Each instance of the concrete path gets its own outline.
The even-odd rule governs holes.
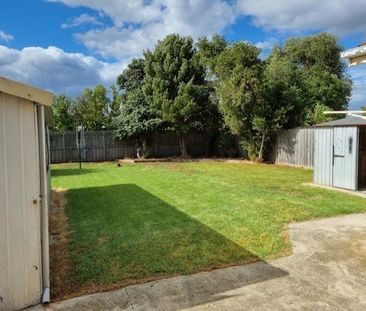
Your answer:
[[[293,255],[276,260],[200,273],[189,276],[182,276],[124,288],[119,290],[82,297],[49,305],[48,310],[181,310],[347,310],[366,310],[366,213],[290,225],[290,236],[293,247]],[[41,310],[40,306],[29,310]]]

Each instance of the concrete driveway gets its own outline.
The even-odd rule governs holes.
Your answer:
[[[119,290],[82,297],[50,305],[47,309],[54,310],[206,310],[366,310],[366,213],[290,225],[289,233],[293,247],[293,255],[276,260],[200,273],[189,276],[181,276],[139,285],[130,286]],[[40,306],[30,310],[41,310]]]

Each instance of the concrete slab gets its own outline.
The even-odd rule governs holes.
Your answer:
[[[333,191],[344,193],[360,197],[366,198],[366,191],[363,190],[359,191],[355,191],[339,188],[322,185],[317,184],[313,183],[303,183],[303,185],[308,186],[320,188]]]
[[[366,310],[366,213],[289,225],[289,231],[294,253],[290,256],[270,261],[200,273],[188,276],[181,276],[139,285],[130,286],[119,290],[82,297],[52,304],[45,310]],[[29,310],[35,311],[42,310],[40,305]]]

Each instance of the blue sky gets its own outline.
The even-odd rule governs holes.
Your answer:
[[[0,75],[33,84],[56,92],[76,96],[85,88],[101,83],[109,86],[114,82],[116,77],[126,66],[132,58],[140,56],[144,49],[152,48],[157,40],[172,32],[199,37],[204,35],[209,37],[215,33],[223,34],[229,41],[246,40],[262,48],[264,57],[274,44],[282,44],[290,37],[307,35],[323,31],[328,31],[338,36],[342,45],[346,48],[351,48],[366,40],[366,22],[364,18],[366,11],[364,0],[352,0],[352,7],[347,0],[307,0],[162,0],[1,0],[0,19]],[[354,84],[354,90],[350,107],[355,110],[366,103],[366,66],[359,66],[348,70]]]

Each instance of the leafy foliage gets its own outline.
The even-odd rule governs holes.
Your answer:
[[[75,102],[63,95],[55,99],[54,108],[54,128],[58,130],[72,129],[81,122],[88,130],[98,130],[102,128],[115,128],[115,137],[133,139],[147,153],[147,143],[152,132],[157,129],[173,129],[179,135],[182,155],[187,156],[186,135],[193,131],[206,131],[218,144],[221,149],[230,141],[227,130],[240,137],[242,143],[252,159],[263,160],[273,138],[279,130],[324,122],[334,118],[322,113],[326,110],[342,110],[348,107],[352,86],[351,82],[345,71],[345,65],[338,56],[342,49],[335,36],[325,33],[288,40],[283,47],[276,46],[266,60],[259,59],[260,49],[246,42],[228,43],[222,36],[216,35],[210,39],[203,37],[195,43],[191,37],[183,37],[176,34],[169,35],[157,43],[154,50],[147,50],[142,58],[134,59],[117,79],[116,85],[111,86],[111,97],[105,87],[100,85],[92,89],[87,89]]]
[[[200,63],[206,68],[206,73],[209,79],[214,78],[216,71],[217,60],[219,55],[225,50],[228,45],[226,41],[223,36],[218,35],[214,35],[211,41],[206,37],[199,38],[197,43],[198,55]]]
[[[153,109],[147,100],[142,88],[144,83],[145,71],[145,61],[142,59],[134,59],[117,79],[117,82],[123,94],[121,97],[121,107],[118,116],[115,118],[114,123],[116,129],[114,133],[115,137],[121,139],[126,138],[135,140],[137,145],[142,149],[142,155],[147,157],[148,151],[147,140],[153,131],[157,129],[162,122]]]
[[[71,98],[65,95],[59,95],[54,98],[52,106],[53,108],[53,114],[52,129],[60,131],[73,130],[75,127],[75,122],[73,114],[73,106],[74,104]]]
[[[310,110],[307,118],[308,122],[308,124],[317,124],[326,122],[331,121],[335,119],[335,116],[333,115],[327,115],[323,113],[326,111],[330,111],[331,109],[327,106],[323,104],[316,104],[314,108],[315,109]]]
[[[342,110],[347,109],[351,93],[352,87],[350,79],[346,76],[345,69],[345,65],[340,59],[339,55],[342,49],[335,36],[325,33],[298,39],[292,39],[288,40],[283,49],[283,56],[298,66],[302,73],[305,105],[307,109],[313,109],[317,105],[324,105],[334,110]]]
[[[141,58],[137,59],[133,59],[131,63],[128,66],[123,72],[122,74],[118,76],[117,80],[117,84],[122,91],[126,92],[132,90],[141,86],[142,88],[145,75],[145,60]]]
[[[320,34],[300,39],[293,39],[288,41],[283,48],[275,47],[267,61],[261,61],[258,56],[259,50],[249,44],[241,42],[228,46],[217,58],[215,70],[219,80],[217,88],[220,100],[220,108],[226,124],[232,132],[240,136],[251,158],[263,159],[265,148],[271,137],[280,129],[312,124],[330,119],[321,113],[325,110],[339,110],[347,108],[351,91],[351,83],[345,72],[345,65],[339,60],[339,54],[342,49],[334,36],[327,34]]]
[[[219,79],[217,86],[217,91],[219,99],[219,106],[225,123],[233,134],[239,135],[242,141],[244,148],[248,151],[249,157],[253,159],[257,158],[261,149],[261,137],[266,130],[266,105],[262,80],[263,78],[263,65],[259,57],[260,50],[257,48],[245,42],[240,42],[227,47],[218,57],[216,65],[216,73]]]
[[[93,89],[85,88],[83,95],[77,99],[74,113],[78,124],[82,124],[86,130],[100,130],[104,128],[108,128],[110,126],[109,121],[110,104],[110,100],[107,95],[107,89],[102,85],[98,85]]]
[[[146,74],[145,79],[144,90],[149,102],[151,103],[154,109],[159,112],[163,121],[169,123],[170,127],[176,131],[181,137],[181,151],[183,156],[187,155],[185,136],[189,131],[203,129],[207,120],[206,115],[209,103],[209,94],[205,77],[205,69],[200,63],[191,37],[181,37],[178,35],[174,34],[166,37],[163,41],[159,41],[156,46],[154,51],[145,51],[145,68]]]
[[[146,156],[148,153],[146,140],[155,129],[161,124],[161,120],[154,112],[148,103],[147,103],[145,95],[140,87],[138,87],[133,90],[131,90],[124,95],[119,116],[116,117],[115,122],[116,130],[115,128],[114,134],[116,138],[127,138],[135,140],[138,145],[142,148],[143,155]]]
[[[121,105],[122,101],[122,96],[118,91],[116,85],[113,84],[110,89],[111,95],[110,107],[109,116],[109,123],[112,124],[117,116],[120,114]]]

